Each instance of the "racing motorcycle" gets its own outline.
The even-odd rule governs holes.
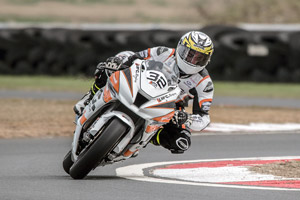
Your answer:
[[[82,179],[87,176],[89,172],[99,166],[103,166],[128,159],[136,156],[139,150],[147,145],[153,136],[161,126],[169,122],[173,116],[175,111],[175,102],[180,93],[180,89],[178,86],[178,75],[172,67],[157,61],[142,60],[136,59],[129,68],[117,71],[111,74],[105,86],[96,93],[91,101],[85,108],[82,115],[75,120],[76,126],[74,133],[71,149],[66,155],[63,161],[63,168],[73,179]]]

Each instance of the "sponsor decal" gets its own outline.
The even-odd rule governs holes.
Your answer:
[[[106,68],[109,69],[114,70],[118,70],[119,67],[120,66],[115,63],[109,62],[106,64]]]
[[[211,81],[209,81],[203,91],[204,92],[209,93],[207,92],[211,92],[213,89],[213,85]]]
[[[187,139],[181,137],[176,140],[176,144],[179,148],[183,150],[187,150],[189,147]]]
[[[136,68],[135,75],[133,75],[134,80],[135,84],[137,81],[137,79],[139,75],[140,70],[139,72],[140,69],[138,64],[136,64]]]
[[[184,81],[185,86],[186,84],[190,89],[192,86],[192,82],[188,81]]]
[[[201,107],[202,110],[207,112],[208,111],[210,110],[211,102],[204,102]]]
[[[156,52],[158,56],[162,54],[167,51],[168,51],[168,48],[164,47],[158,47],[157,50],[157,52]]]
[[[153,86],[155,88],[157,88],[157,84],[155,82],[151,81],[148,83]]]
[[[170,93],[168,94],[167,94],[161,97],[157,98],[157,101],[160,102],[169,98],[176,95],[178,93]]]

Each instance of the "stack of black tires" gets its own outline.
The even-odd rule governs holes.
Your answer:
[[[139,51],[156,46],[166,46],[175,48],[179,39],[187,30],[183,30],[179,31],[155,29],[151,30],[122,30],[118,31],[100,30],[83,30],[56,28],[47,29],[43,28],[32,28],[13,29],[5,28],[0,29],[0,74],[9,74],[18,75],[22,74],[37,75],[84,75],[91,76],[98,62],[102,61],[118,52],[125,50]],[[300,82],[300,38],[300,32],[276,31],[247,31],[237,27],[221,26],[209,26],[199,29],[211,37],[215,46],[215,51],[209,67],[210,74],[214,80],[235,81],[278,82]]]
[[[226,26],[210,26],[202,28],[202,31],[210,35],[214,42],[216,51],[210,64],[209,71],[216,80],[267,82],[300,82],[300,32],[276,31],[247,31],[239,28]]]

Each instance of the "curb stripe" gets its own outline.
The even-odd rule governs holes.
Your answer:
[[[285,159],[281,160],[248,160],[244,161],[240,160],[231,160],[225,161],[209,162],[193,163],[183,164],[171,165],[164,167],[158,169],[185,169],[206,167],[209,168],[214,168],[230,166],[230,167],[235,166],[245,166],[258,165],[274,163],[283,163],[289,161],[295,160],[296,161],[300,161],[300,159]]]
[[[273,187],[288,188],[299,188],[300,190],[300,180],[269,180],[265,181],[256,181],[238,182],[224,182],[220,184],[226,184],[241,185],[258,186],[269,186]]]
[[[213,183],[195,182],[180,180],[174,180],[166,179],[158,177],[153,177],[145,176],[145,172],[150,170],[159,166],[168,165],[177,165],[186,163],[207,162],[225,161],[240,160],[248,161],[251,160],[272,160],[299,159],[300,156],[288,156],[284,157],[266,157],[260,158],[262,157],[246,158],[238,158],[216,159],[192,160],[182,161],[178,161],[160,162],[150,163],[131,165],[123,167],[117,168],[116,171],[117,176],[127,179],[139,181],[158,183],[179,184],[186,185],[212,187],[230,188],[249,189],[262,190],[285,191],[300,191],[300,188],[281,187],[272,187],[268,186],[262,187],[262,185],[258,186],[250,185],[243,185],[241,181],[239,185],[233,184],[229,182],[223,183]],[[292,183],[287,181],[282,184],[287,184]],[[258,180],[253,182],[259,182]],[[293,182],[297,184],[299,182]],[[269,182],[270,184],[273,182]],[[237,183],[239,182],[234,182]]]

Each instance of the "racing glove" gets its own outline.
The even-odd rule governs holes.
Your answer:
[[[191,118],[189,114],[185,112],[180,110],[176,110],[172,119],[171,120],[171,121],[173,124],[179,126],[177,127],[182,127],[183,124],[190,125],[191,123]]]
[[[107,62],[100,62],[97,66],[94,74],[95,78],[96,79],[100,79],[103,75],[105,71],[108,78],[114,71],[117,71],[121,69],[122,63],[122,59],[119,57],[110,57],[105,61]]]
[[[97,79],[101,77],[105,69],[106,65],[106,63],[104,62],[100,62],[97,66],[95,72],[94,73],[95,79]]]
[[[106,60],[106,64],[105,68],[113,71],[117,71],[120,70],[121,67],[123,63],[122,64],[122,59],[119,57],[110,57]]]
[[[97,66],[95,72],[94,71],[95,80],[94,84],[92,85],[91,92],[93,96],[100,88],[101,88],[106,84],[107,80],[108,77],[115,71],[116,71],[127,68],[127,66],[122,63],[122,59],[121,58],[116,56],[117,57],[111,57],[106,60],[106,62],[100,62]]]
[[[95,77],[99,77],[99,75],[101,75],[104,70],[107,72],[107,76],[109,77],[113,71],[116,71],[121,70],[127,68],[132,65],[133,61],[136,59],[145,59],[138,54],[135,54],[131,56],[124,60],[120,57],[116,56],[114,57],[110,57],[105,61],[107,62],[101,62],[97,65],[95,73]],[[126,62],[123,62],[124,61]],[[105,70],[106,69],[108,70]]]

